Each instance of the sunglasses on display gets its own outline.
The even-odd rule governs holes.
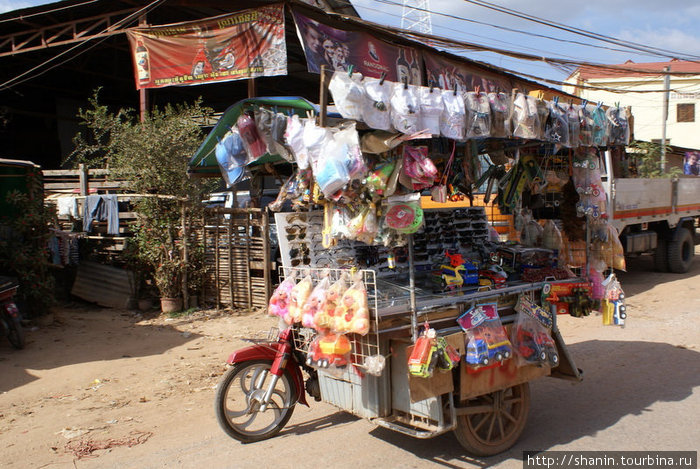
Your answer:
[[[288,215],[286,218],[287,223],[292,223],[297,220],[301,222],[305,223],[307,219],[307,215],[298,213],[296,214]]]
[[[305,265],[309,265],[311,260],[308,256],[306,256],[302,258],[296,258],[291,260],[291,264],[294,268],[295,267],[299,266],[300,264]]]

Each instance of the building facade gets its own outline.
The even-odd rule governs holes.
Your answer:
[[[670,86],[668,116],[666,124],[666,138],[668,144],[688,148],[700,148],[700,69],[700,63],[674,60],[667,62],[641,63],[627,62],[618,66],[629,70],[622,71],[599,69],[584,67],[578,69],[565,81],[568,83],[609,89],[614,91],[581,88],[576,86],[563,86],[565,91],[594,103],[601,102],[609,106],[618,103],[622,106],[630,106],[634,119],[634,139],[646,141],[661,141],[663,129],[663,121],[664,75],[653,73],[663,71],[665,67],[670,67],[670,72],[683,74],[670,76]]]

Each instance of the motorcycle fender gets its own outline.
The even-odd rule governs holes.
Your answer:
[[[227,363],[231,365],[246,361],[262,359],[274,361],[276,355],[278,345],[277,343],[263,345],[257,344],[237,350],[229,356]],[[297,364],[295,360],[288,360],[286,367],[293,379],[295,385],[298,398],[298,402],[304,405],[309,406],[306,399],[304,384],[304,379],[301,371],[301,367]]]

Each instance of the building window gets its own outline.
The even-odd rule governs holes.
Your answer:
[[[683,104],[677,104],[677,122],[695,122],[695,103],[685,103]]]

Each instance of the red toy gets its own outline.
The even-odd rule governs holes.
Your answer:
[[[310,344],[306,361],[307,365],[319,368],[327,368],[331,367],[338,368],[346,368],[349,362],[349,355],[352,348],[349,340],[344,334],[334,334],[330,333],[318,337]]]

